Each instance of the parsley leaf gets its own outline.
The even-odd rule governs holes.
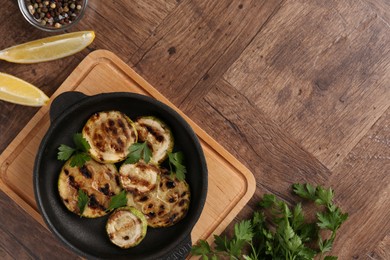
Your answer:
[[[80,214],[81,217],[83,213],[84,212],[85,208],[89,202],[89,198],[87,194],[81,189],[79,189],[78,192],[78,200],[77,204]]]
[[[317,191],[316,193],[317,197],[315,201],[318,205],[321,205],[328,206],[332,204],[333,196],[334,198],[333,191],[331,188],[327,189],[322,188],[324,187],[318,186]]]
[[[107,211],[110,211],[117,208],[122,207],[127,205],[127,199],[126,192],[127,191],[123,190],[121,192],[111,198]]]
[[[234,229],[235,231],[235,235],[238,240],[242,240],[249,241],[253,238],[253,229],[250,220],[245,220],[239,223],[240,224],[235,225]]]
[[[296,230],[298,230],[305,224],[304,221],[304,216],[302,208],[302,204],[300,203],[298,203],[294,208],[292,214],[292,224],[291,222],[292,227]]]
[[[316,198],[316,188],[313,186],[309,184],[303,184],[295,183],[297,184],[293,184],[293,192],[302,198],[312,200],[314,201]]]
[[[90,160],[92,158],[87,154],[82,152],[78,152],[71,158],[70,165],[72,167],[82,167],[85,163],[86,162]]]
[[[170,169],[171,175],[175,175],[176,177],[179,181],[183,181],[185,178],[185,174],[187,171],[185,165],[183,165],[184,157],[184,156],[182,152],[177,152],[175,153],[169,153],[168,156]]]
[[[264,194],[263,198],[262,199],[259,203],[260,206],[267,209],[268,208],[269,208],[275,204],[276,200],[276,196],[272,194]]]
[[[318,212],[317,214],[318,222],[318,226],[322,229],[327,229],[332,231],[335,232],[348,217],[348,214],[345,213],[345,214],[341,212],[339,208],[338,208],[334,211],[322,212]]]
[[[58,151],[57,159],[60,160],[64,161],[68,160],[75,151],[75,149],[66,145],[63,144],[62,143],[58,149],[59,153]]]
[[[89,152],[87,151],[91,148],[87,140],[83,137],[81,133],[77,133],[73,135],[73,141],[76,146],[77,149],[84,152]]]
[[[200,241],[199,241],[198,245],[194,246],[192,249],[192,253],[195,255],[199,255],[204,257],[208,257],[206,256],[211,253],[211,248],[207,241],[202,240]],[[205,258],[203,259],[207,259],[209,258]]]
[[[319,246],[319,250],[320,248],[321,253],[323,253],[331,251],[332,245],[333,245],[333,241],[331,239],[327,239],[323,240],[320,236],[318,244]]]
[[[85,138],[83,138],[81,133],[77,133],[73,135],[73,141],[76,147],[77,148],[73,148],[69,146],[62,144],[59,146],[58,150],[57,159],[60,160],[65,161],[69,159],[71,160],[70,162],[70,166],[73,167],[80,167],[84,165],[87,160],[88,162],[91,158],[87,153],[90,148],[90,146],[88,142]]]
[[[136,143],[132,144],[129,148],[129,153],[125,162],[125,163],[129,164],[133,164],[137,162],[141,159],[143,159],[147,164],[150,160],[152,155],[152,152],[147,144],[147,141],[146,141],[142,143]]]

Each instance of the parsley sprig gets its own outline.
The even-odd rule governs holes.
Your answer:
[[[336,236],[336,232],[340,227],[348,218],[348,214],[342,212],[340,208],[333,203],[334,193],[331,188],[326,189],[321,186],[315,186],[308,184],[293,184],[293,192],[303,199],[315,202],[320,208],[316,215],[317,219],[312,223],[305,221],[304,214],[301,203],[297,203],[294,207],[289,207],[286,202],[279,199],[274,195],[270,194],[265,194],[259,204],[262,210],[255,211],[252,219],[242,221],[235,224],[233,237],[229,239],[227,236],[214,236],[215,247],[211,247],[207,241],[201,240],[192,249],[191,254],[201,256],[203,260],[211,259],[213,260],[225,257],[232,259],[243,259],[247,260],[268,259],[298,259],[307,260],[312,259],[318,255],[319,259],[330,260],[338,259],[334,256],[324,255],[331,251]],[[328,230],[332,233],[326,239],[320,230]]]
[[[78,200],[77,204],[80,214],[81,217],[83,213],[85,209],[85,208],[89,202],[89,196],[81,189],[79,189],[78,192]]]
[[[71,158],[70,165],[72,167],[79,167],[83,166],[86,162],[90,160],[91,158],[87,153],[90,148],[90,146],[87,140],[83,137],[81,133],[77,133],[73,135],[73,141],[76,148],[73,148],[64,144],[61,144],[58,148],[57,160],[65,161]]]
[[[117,208],[122,207],[127,205],[127,195],[126,197],[127,192],[124,190],[121,191],[121,192],[113,196],[110,201],[109,206],[107,210],[108,211],[110,211]]]
[[[137,162],[142,159],[143,159],[145,163],[148,163],[150,160],[152,156],[152,152],[147,143],[147,141],[146,141],[142,143],[136,143],[132,144],[129,148],[129,153],[125,162],[127,164],[133,164]]]
[[[170,169],[171,177],[175,177],[174,176],[180,181],[183,181],[185,178],[185,174],[187,171],[185,165],[183,164],[184,162],[184,156],[182,152],[178,152],[174,153],[169,153],[168,156],[169,163]]]

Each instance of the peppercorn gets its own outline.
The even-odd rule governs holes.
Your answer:
[[[49,27],[60,28],[75,21],[83,8],[84,2],[80,0],[25,0],[25,3],[29,12],[34,19],[39,23],[44,26]]]

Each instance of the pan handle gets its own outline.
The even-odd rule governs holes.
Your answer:
[[[175,250],[162,258],[158,259],[160,260],[164,259],[165,260],[181,260],[186,259],[186,258],[189,254],[192,247],[192,243],[191,236],[189,235],[179,244],[178,244]]]
[[[53,122],[67,109],[71,107],[83,99],[87,97],[88,96],[80,92],[74,91],[68,91],[70,92],[66,92],[62,93],[54,99],[51,105],[50,110],[50,121]]]

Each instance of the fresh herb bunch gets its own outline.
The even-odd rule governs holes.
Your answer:
[[[63,161],[65,161],[71,158],[70,165],[72,167],[79,167],[83,166],[86,162],[90,160],[91,158],[88,153],[87,153],[90,148],[90,146],[87,140],[83,137],[81,133],[77,133],[73,135],[73,141],[76,147],[77,148],[73,148],[69,146],[62,144],[59,146],[58,150],[57,159]]]
[[[191,252],[193,255],[202,256],[202,260],[213,259],[243,259],[247,260],[270,259],[307,260],[312,259],[319,255],[319,259],[330,260],[338,259],[334,256],[324,255],[331,251],[336,236],[336,232],[340,227],[342,223],[346,221],[348,217],[348,213],[342,213],[341,209],[333,203],[334,193],[331,188],[327,189],[320,186],[315,187],[309,184],[293,184],[293,192],[303,199],[315,202],[320,208],[316,215],[316,222],[311,223],[305,221],[304,214],[301,203],[297,203],[292,209],[283,201],[276,198],[276,196],[269,194],[264,195],[259,205],[263,210],[254,212],[253,218],[249,220],[244,220],[234,225],[234,236],[230,239],[226,236],[220,236],[214,235],[214,240],[215,246],[211,247],[207,241],[200,240],[198,244],[193,247]],[[331,233],[328,238],[324,238],[324,229]],[[266,218],[266,215],[271,217]]]

